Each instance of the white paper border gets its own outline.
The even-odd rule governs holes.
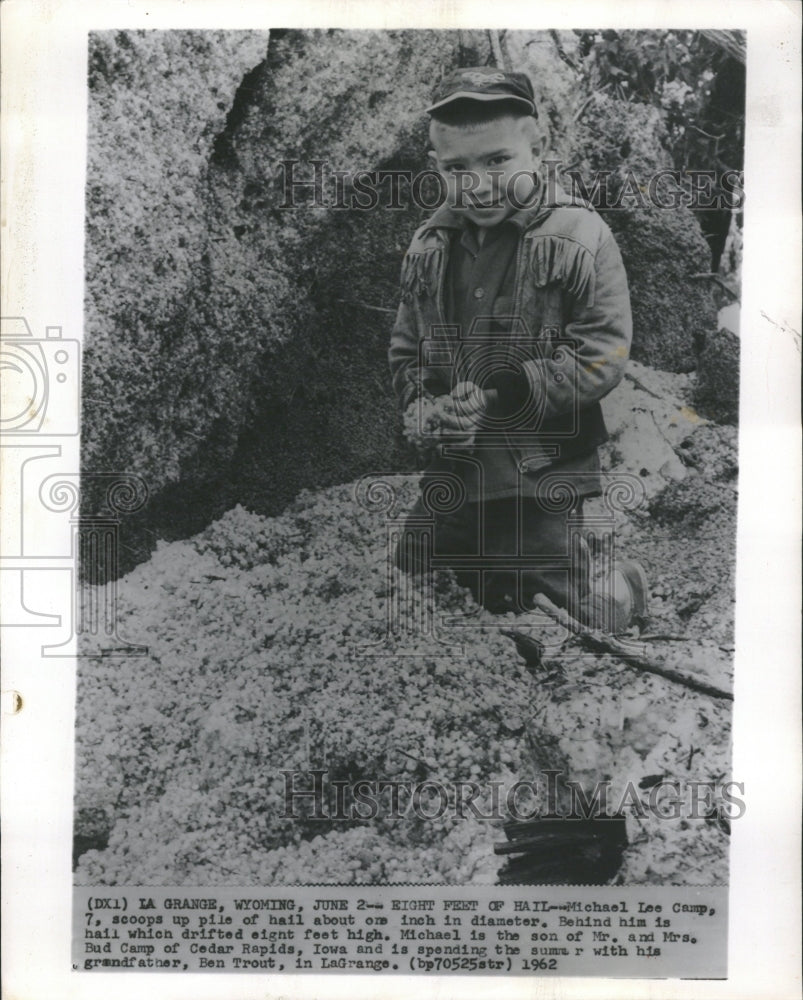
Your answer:
[[[83,198],[86,128],[86,32],[108,28],[431,27],[587,28],[730,27],[748,31],[746,189],[738,548],[734,780],[746,783],[747,814],[733,825],[728,982],[626,980],[363,977],[293,977],[72,973],[70,969],[70,917],[74,664],[68,660],[32,664],[4,634],[3,689],[21,691],[25,708],[17,715],[3,714],[4,994],[11,1000],[158,996],[168,998],[335,997],[484,996],[490,991],[512,997],[735,998],[776,1000],[799,996],[800,842],[799,526],[800,522],[799,332],[800,324],[800,4],[794,0],[580,3],[563,0],[420,3],[182,0],[6,0],[2,5],[2,315],[24,315],[37,335],[49,324],[63,325],[66,336],[81,336],[83,287]]]

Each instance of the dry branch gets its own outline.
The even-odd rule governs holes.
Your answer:
[[[540,610],[580,639],[587,647],[596,651],[610,653],[628,665],[640,670],[654,674],[709,696],[727,700],[733,700],[732,693],[707,682],[668,667],[643,654],[636,653],[625,644],[613,636],[585,626],[573,618],[564,610],[559,608],[544,595],[539,593],[534,600],[535,607]],[[517,634],[516,630],[510,630],[509,635],[513,632]],[[523,639],[527,633],[521,633]]]

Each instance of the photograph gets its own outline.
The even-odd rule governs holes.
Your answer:
[[[108,30],[89,34],[80,530],[82,574],[76,733],[74,856],[76,885],[727,885],[730,824],[744,808],[730,765],[746,46],[743,32],[709,30]]]

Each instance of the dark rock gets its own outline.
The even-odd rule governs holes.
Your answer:
[[[153,499],[147,511],[127,526],[128,556],[143,558],[154,534],[173,539],[199,529],[238,500],[260,512],[278,513],[303,487],[319,487],[400,463],[395,410],[387,374],[386,352],[403,252],[424,215],[401,190],[405,208],[336,208],[332,171],[422,169],[426,164],[426,104],[438,75],[455,60],[457,32],[273,31],[268,57],[265,33],[231,33],[228,39],[197,32],[121,32],[93,37],[89,184],[83,468],[135,472],[145,479]],[[296,179],[307,180],[310,160],[325,160],[322,206],[297,187],[297,207],[287,207],[280,160],[297,159]],[[239,482],[228,481],[232,464],[239,469]]]
[[[681,441],[676,449],[683,463],[699,472],[703,477],[714,481],[734,483],[738,475],[738,430],[730,425],[721,425],[705,423],[696,427],[692,433]]]
[[[693,213],[687,209],[635,208],[604,213],[622,252],[630,287],[634,329],[631,355],[635,360],[667,371],[684,372],[693,370],[697,362],[696,345],[708,332],[716,328],[716,305],[708,283],[693,279],[690,275],[710,270],[710,251]]]
[[[735,514],[736,502],[736,491],[732,485],[714,482],[695,474],[678,482],[672,483],[650,502],[649,511],[657,523],[663,525],[683,526],[686,530],[693,530],[701,525],[712,515],[716,514],[730,518]]]
[[[740,345],[739,337],[730,330],[722,329],[708,335],[698,361],[697,382],[694,397],[695,404],[702,414],[720,422],[732,424],[738,423],[739,401],[739,367]]]
[[[696,364],[695,344],[716,327],[716,304],[709,285],[690,276],[711,270],[711,253],[694,212],[682,207],[657,207],[655,201],[671,206],[678,194],[666,179],[653,185],[653,180],[672,167],[663,119],[658,109],[646,103],[619,101],[598,92],[567,136],[559,138],[559,158],[571,168],[563,182],[570,185],[572,176],[583,182],[577,193],[597,194],[591,199],[611,227],[619,245],[628,275],[634,319],[633,359],[669,372],[691,372]]]
[[[634,178],[646,188],[650,178],[658,171],[671,167],[671,159],[666,147],[667,139],[662,117],[658,109],[650,104],[617,100],[602,93],[596,93],[586,107],[579,121],[569,128],[564,141],[565,162],[589,180],[595,176],[599,177],[610,203],[615,203],[629,178]]]

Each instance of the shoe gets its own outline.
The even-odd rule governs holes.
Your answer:
[[[648,609],[648,587],[646,575],[641,565],[634,561],[616,561],[610,575],[605,580],[596,582],[593,592],[581,601],[580,619],[587,627],[617,635],[625,632],[637,624],[642,630],[646,624]]]
[[[643,629],[648,613],[648,584],[645,572],[640,563],[631,560],[615,561],[611,577],[611,586],[613,601],[613,634],[624,632],[636,625]]]

